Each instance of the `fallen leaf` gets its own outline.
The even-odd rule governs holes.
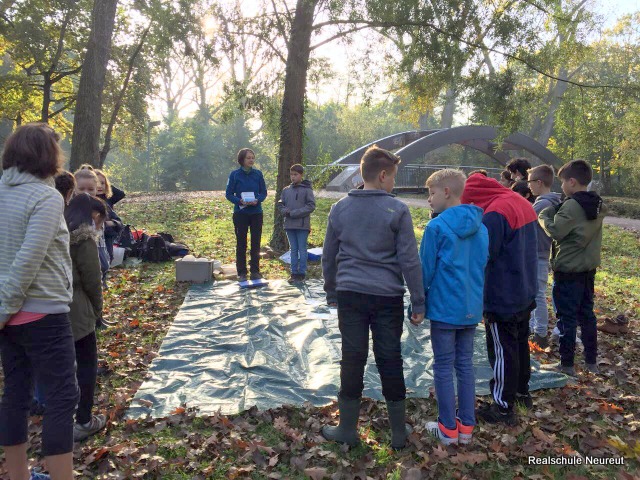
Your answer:
[[[322,480],[328,476],[327,469],[325,468],[319,468],[315,467],[317,468],[308,468],[304,469],[304,471],[305,475],[309,476],[312,480]]]

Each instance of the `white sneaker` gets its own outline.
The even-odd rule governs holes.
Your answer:
[[[74,423],[73,436],[74,442],[78,442],[83,440],[105,428],[106,424],[106,417],[103,415],[93,415],[90,421],[86,424]]]
[[[456,430],[452,430],[446,429],[443,425],[438,422],[427,422],[425,425],[426,430],[429,434],[437,439],[442,443],[446,445],[458,444],[458,431],[456,425]],[[443,429],[448,432],[446,434]]]

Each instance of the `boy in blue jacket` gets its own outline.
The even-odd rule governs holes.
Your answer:
[[[438,216],[429,222],[425,230],[420,249],[426,304],[426,317],[431,321],[431,339],[434,356],[434,381],[439,413],[437,421],[426,423],[426,429],[444,444],[470,443],[475,422],[475,383],[473,361],[473,345],[476,326],[482,320],[483,310],[484,271],[488,258],[489,239],[487,229],[482,223],[483,211],[478,206],[460,204],[466,178],[463,172],[453,169],[443,169],[431,175],[426,183],[429,193],[429,203]],[[456,400],[453,379],[453,368],[457,374],[458,412],[456,415]]]

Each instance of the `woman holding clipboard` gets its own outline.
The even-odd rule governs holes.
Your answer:
[[[236,238],[236,261],[239,282],[247,281],[246,251],[247,247],[247,237],[249,230],[251,234],[250,265],[250,280],[257,280],[262,278],[259,267],[261,238],[263,221],[263,211],[261,205],[267,196],[267,190],[262,172],[254,168],[255,160],[255,152],[248,148],[243,148],[238,152],[237,161],[240,167],[230,173],[226,189],[226,197],[234,206],[233,220]]]

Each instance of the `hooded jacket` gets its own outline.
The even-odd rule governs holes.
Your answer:
[[[311,231],[310,215],[315,209],[315,200],[311,182],[307,180],[305,180],[298,184],[292,184],[283,189],[280,200],[278,202],[278,207],[284,215],[284,229],[304,230]]]
[[[537,244],[538,258],[540,259],[549,260],[552,239],[547,234],[539,223],[537,225]],[[551,193],[539,195],[533,204],[534,212],[538,215],[546,208],[559,205],[561,202],[561,195],[558,193],[549,192]]]
[[[88,225],[83,225],[70,233],[70,250],[73,266],[73,300],[71,304],[69,316],[75,342],[94,332],[97,319],[101,317],[103,304],[102,287],[102,276],[97,244],[100,234],[92,227]]]
[[[598,194],[594,192],[577,192],[557,207],[548,207],[539,214],[539,221],[543,229],[553,239],[551,259],[551,264],[554,272],[574,273],[591,271],[600,266],[601,255],[603,219],[608,209]]]
[[[69,252],[69,234],[63,215],[64,201],[56,189],[53,179],[42,179],[25,172],[19,172],[15,166],[5,170],[0,181],[0,325],[9,316],[21,310],[33,313],[51,314],[68,313],[72,295],[72,270]]]
[[[494,179],[478,174],[473,174],[467,180],[462,198],[462,203],[471,203],[483,209],[483,224],[487,227],[489,238],[489,257],[485,273],[484,302],[484,311],[502,316],[510,316],[530,308],[534,302],[537,290],[537,248],[536,215],[531,204],[520,195],[501,185]]]
[[[234,213],[248,214],[263,213],[261,204],[267,198],[267,190],[265,181],[262,172],[254,168],[246,171],[241,167],[230,172],[226,188],[226,196],[227,200],[234,204]],[[242,198],[241,195],[244,192],[253,192],[258,203],[257,205],[241,207],[240,203]]]
[[[484,272],[488,259],[489,240],[487,228],[482,223],[483,211],[478,207],[467,204],[446,209],[427,225],[421,242],[420,251],[426,302],[426,316],[431,320],[456,325],[474,325],[482,321],[483,307]]]
[[[384,190],[351,190],[348,195],[332,206],[327,223],[327,228],[323,250],[322,265],[328,304],[337,300],[336,291],[349,291],[370,295],[396,297],[403,296],[405,279],[410,292],[413,313],[424,313],[424,291],[421,268],[413,225],[409,209],[405,204]]]

